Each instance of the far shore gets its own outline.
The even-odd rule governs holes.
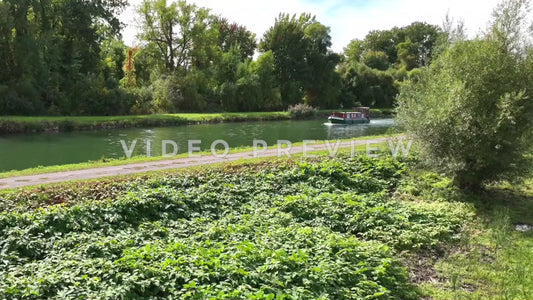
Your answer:
[[[195,113],[173,114],[162,114],[127,116],[40,116],[8,116],[0,117],[0,134],[43,133],[100,130],[124,128],[136,128],[159,127],[202,124],[237,122],[268,121],[298,120],[287,112],[251,112],[249,113]],[[393,109],[371,109],[371,116],[375,118],[393,117]],[[337,110],[320,110],[317,115],[309,118],[323,118]]]

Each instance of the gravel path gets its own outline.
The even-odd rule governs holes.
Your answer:
[[[187,158],[130,164],[118,166],[113,166],[71,171],[15,177],[0,179],[0,189],[10,189],[22,187],[55,183],[78,180],[83,180],[100,178],[114,176],[142,173],[153,171],[175,169],[219,163],[237,161],[237,160],[254,158],[254,152],[244,152],[240,153],[229,154],[223,158],[211,156],[199,156]],[[377,144],[386,142],[391,138],[380,138],[345,142],[340,143],[340,148],[349,148],[353,145],[365,145],[368,143]],[[257,157],[273,157],[278,156],[278,149],[270,149],[264,152],[259,153]],[[318,145],[310,145],[315,151],[328,150],[326,143]],[[294,146],[290,152],[292,154],[303,153],[303,146]],[[333,148],[336,143],[332,142],[330,147]]]

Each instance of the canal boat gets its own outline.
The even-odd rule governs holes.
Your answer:
[[[340,124],[344,125],[361,124],[366,124],[370,123],[370,108],[366,107],[359,107],[355,108],[354,107],[352,112],[337,112],[330,115],[328,119],[330,124]]]

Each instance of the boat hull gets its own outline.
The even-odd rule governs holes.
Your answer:
[[[368,119],[347,119],[333,118],[329,118],[329,122],[332,124],[349,125],[362,124],[366,124],[370,123],[370,120]]]

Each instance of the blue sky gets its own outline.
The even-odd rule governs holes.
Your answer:
[[[423,21],[440,26],[447,12],[456,19],[464,20],[469,34],[473,36],[485,27],[490,18],[491,12],[500,0],[450,0],[446,1],[416,0],[331,0],[327,1],[323,0],[188,0],[200,6],[211,8],[213,12],[244,25],[257,34],[258,38],[273,24],[276,17],[280,12],[295,13],[307,12],[316,15],[318,21],[330,27],[334,51],[340,51],[354,38],[364,38],[369,31],[375,29],[388,29],[394,26],[404,26],[416,21]],[[125,41],[130,45],[137,43],[135,39],[136,28],[133,15],[133,8],[129,8],[122,16],[122,20],[129,25],[124,34]],[[135,8],[142,0],[130,0],[130,5]]]

